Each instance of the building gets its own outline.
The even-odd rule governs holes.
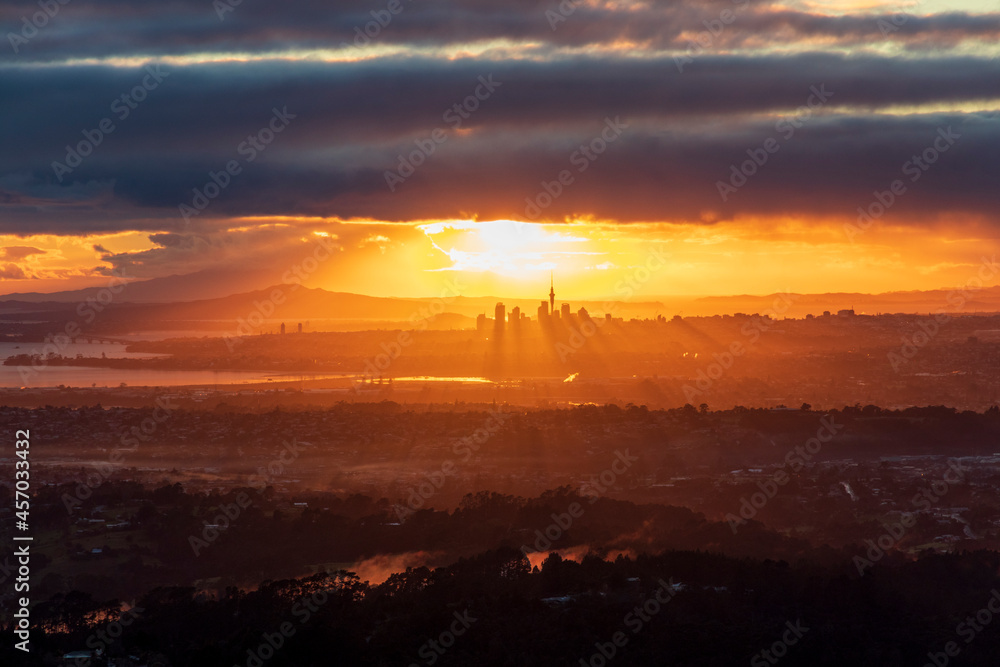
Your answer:
[[[545,301],[541,301],[540,305],[537,311],[537,318],[540,324],[546,322],[549,314],[549,303]]]
[[[494,327],[497,334],[503,333],[504,325],[506,319],[505,306],[502,302],[495,305],[495,316]]]
[[[568,321],[571,317],[570,304],[568,303],[561,303],[561,315],[562,319]]]
[[[509,328],[513,330],[517,330],[520,326],[521,314],[519,307],[515,306],[510,312],[509,321]]]
[[[286,328],[285,323],[281,323],[280,328],[280,332],[281,334],[285,334],[286,332]]]
[[[487,319],[485,313],[478,315],[476,319],[476,330],[481,333],[485,333],[487,324],[486,326]]]

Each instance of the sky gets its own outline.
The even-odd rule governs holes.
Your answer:
[[[207,271],[255,276],[246,287],[263,287],[310,257],[321,238],[335,250],[303,275],[310,287],[383,296],[433,296],[456,278],[467,296],[544,297],[553,272],[562,298],[601,298],[638,272],[646,296],[932,289],[965,284],[996,251],[1000,210],[1000,1],[564,0],[341,0],[329,2],[71,0],[45,15],[37,2],[6,2],[0,8],[0,293],[61,290],[106,284],[114,274],[142,280]]]

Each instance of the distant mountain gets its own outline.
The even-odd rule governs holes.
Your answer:
[[[255,311],[267,318],[303,320],[343,320],[379,322],[410,322],[445,313],[452,313],[471,318],[484,311],[492,319],[496,303],[504,301],[508,313],[517,305],[530,317],[535,318],[539,300],[512,300],[495,297],[455,297],[451,299],[379,297],[330,291],[293,285],[275,285],[266,289],[212,299],[166,304],[139,304],[129,308],[130,315],[160,319],[193,321],[247,318]],[[655,302],[619,304],[615,311],[618,316],[638,316],[642,312],[662,311],[663,305]],[[573,313],[583,306],[596,315],[604,314],[605,302],[583,302],[572,304]]]
[[[113,310],[120,311],[122,316],[142,320],[233,321],[259,311],[268,319],[311,320],[333,320],[359,322],[400,323],[446,312],[473,319],[482,312],[492,319],[496,303],[504,302],[508,314],[515,306],[534,320],[540,302],[547,299],[547,293],[530,300],[491,296],[477,297],[458,296],[450,299],[378,297],[275,283],[277,278],[264,272],[203,271],[189,274],[132,282],[115,296]],[[610,307],[616,317],[692,316],[777,311],[781,315],[796,317],[853,308],[858,314],[892,313],[965,312],[1000,312],[1000,287],[987,287],[963,295],[954,290],[906,291],[877,294],[847,293],[686,297],[679,296],[635,298],[625,301],[570,301],[572,313],[583,307],[594,316],[602,316]],[[19,313],[64,310],[98,295],[103,287],[52,293],[19,293],[0,296],[0,312]],[[263,312],[276,289],[283,301],[271,317]],[[788,301],[787,310],[775,308]]]
[[[277,276],[260,272],[223,270],[205,270],[189,274],[175,275],[145,280],[132,281],[115,297],[118,302],[157,302],[164,303],[218,298],[244,292],[248,289],[261,289],[279,280]],[[57,302],[64,303],[78,303],[98,294],[107,287],[100,286],[81,289],[48,293],[31,292],[0,295],[0,301],[15,301],[31,303]]]
[[[938,290],[889,292],[879,294],[845,293],[769,295],[764,296],[750,295],[703,297],[692,301],[686,314],[710,315],[740,312],[749,313],[762,312],[787,299],[790,303],[786,316],[801,317],[807,314],[819,315],[828,310],[834,312],[852,309],[858,314],[897,313],[974,312],[1000,312],[1000,286],[970,289],[965,293],[959,290],[943,289]]]
[[[504,302],[508,312],[516,306],[534,320],[540,300],[547,299],[547,294],[541,294],[538,299],[511,299],[500,297],[455,297],[441,301],[434,298],[377,297],[283,284],[274,284],[263,274],[203,271],[197,273],[171,276],[129,283],[114,299],[115,309],[127,303],[131,315],[174,320],[216,320],[246,317],[257,308],[253,304],[266,302],[274,290],[279,290],[286,300],[275,317],[295,319],[325,319],[404,322],[414,318],[421,319],[431,313],[451,312],[474,319],[481,312],[492,318],[496,303]],[[0,311],[9,313],[58,310],[96,297],[105,287],[49,293],[17,293],[0,296]],[[644,317],[668,313],[661,302],[617,302],[614,313],[620,317]],[[607,301],[571,302],[574,313],[582,306],[595,315],[605,313]],[[253,291],[245,291],[248,284],[254,287]]]

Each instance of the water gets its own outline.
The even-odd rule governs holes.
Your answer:
[[[494,382],[486,377],[452,377],[430,376],[412,376],[410,377],[404,377],[392,378],[394,382],[412,382],[416,383],[425,382],[444,382],[467,383],[476,383],[489,384]]]
[[[118,369],[66,366],[53,366],[40,369],[34,373],[29,370],[22,374],[16,366],[0,366],[0,387],[12,388],[21,387],[56,387],[63,385],[70,387],[117,387],[124,383],[128,386],[169,386],[246,384],[272,381],[276,382],[341,378],[343,374],[279,374],[260,371],[205,371],[169,370]]]
[[[117,387],[124,383],[128,386],[165,386],[243,384],[257,382],[320,379],[342,376],[338,374],[284,374],[260,371],[197,371],[175,370],[121,369],[80,366],[52,366],[20,369],[16,366],[0,366],[0,387],[56,387],[63,385],[70,387]],[[128,358],[150,358],[167,355],[126,352],[126,344],[70,343],[60,350],[62,356],[74,357],[78,354],[89,357]],[[43,353],[43,344],[39,343],[0,343],[0,358],[5,359],[11,355]]]
[[[32,388],[65,386],[79,388],[92,387],[147,386],[222,385],[331,379],[362,380],[367,376],[357,373],[280,373],[261,371],[234,371],[135,369],[124,369],[81,366],[61,366],[51,365],[35,369],[28,367],[0,366],[0,387],[9,388],[27,387]],[[79,354],[88,357],[129,358],[139,359],[169,356],[156,354],[127,352],[124,343],[70,343],[59,351],[63,357],[74,357]],[[486,377],[446,377],[418,376],[394,378],[394,382],[407,383],[439,382],[474,383],[491,383]],[[44,352],[42,343],[16,343],[0,342],[0,359],[19,354],[40,354]]]

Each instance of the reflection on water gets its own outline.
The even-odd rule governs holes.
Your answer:
[[[60,366],[52,365],[36,369],[11,366],[0,366],[0,387],[78,387],[157,386],[218,385],[334,379],[354,380],[363,379],[368,376],[355,373],[278,373],[252,370],[244,371],[177,370],[161,369],[117,369],[82,366]],[[59,349],[59,353],[64,357],[150,358],[170,355],[127,352],[124,343],[73,343]],[[485,377],[406,376],[391,379],[395,383],[443,382],[489,384],[493,382]],[[0,359],[22,354],[44,354],[46,350],[43,343],[18,343],[0,343]]]
[[[448,382],[471,383],[483,383],[488,384],[494,382],[484,377],[450,377],[428,376],[409,376],[407,377],[392,378],[394,382]]]
[[[242,384],[271,381],[292,381],[341,377],[343,374],[279,374],[260,371],[195,371],[173,370],[117,369],[82,366],[59,366],[54,365],[37,368],[20,368],[16,366],[0,366],[0,387],[116,387],[124,384],[128,386],[168,386]],[[62,357],[75,357],[79,355],[86,357],[131,358],[150,358],[170,355],[126,352],[126,345],[119,343],[71,343],[59,349]],[[41,343],[0,343],[0,359],[20,354],[43,354],[45,345]]]
[[[27,370],[23,373],[16,367],[0,365],[0,387],[56,387],[63,385],[70,387],[117,387],[123,383],[128,386],[167,386],[245,384],[250,383],[309,380],[344,377],[338,374],[290,374],[286,375],[256,371],[194,371],[170,370],[114,369],[86,367],[60,366],[45,367],[35,372]]]

